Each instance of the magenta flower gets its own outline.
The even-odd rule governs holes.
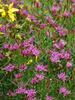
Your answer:
[[[10,45],[8,43],[4,43],[6,44],[3,44],[3,48],[5,49],[9,49]]]
[[[66,72],[61,72],[63,73],[58,74],[58,78],[63,81],[65,81],[67,77],[68,76],[64,73]]]
[[[56,63],[60,61],[60,57],[59,59],[60,54],[59,53],[55,51],[51,51],[51,54],[50,59],[52,63]]]
[[[40,74],[36,74],[36,75],[31,81],[32,84],[36,84],[43,80],[44,79],[44,75]]]
[[[6,33],[6,29],[7,29],[6,25],[4,25],[0,27],[0,31],[4,33]]]
[[[58,26],[55,28],[57,32],[58,32],[60,36],[66,36],[66,35],[63,28],[60,26]]]
[[[53,100],[53,97],[49,96],[48,97],[47,95],[46,100]]]
[[[60,9],[60,7],[55,5],[53,7],[52,5],[51,11],[53,15],[57,15],[56,14]]]
[[[12,97],[16,96],[16,93],[11,91],[10,90],[7,94],[7,95]]]
[[[66,67],[68,68],[72,68],[72,62],[67,62]]]
[[[19,49],[19,45],[16,43],[12,45],[11,44],[9,50],[15,50]]]
[[[47,65],[40,64],[36,66],[35,70],[38,71],[45,71],[46,73],[47,69]]]
[[[15,93],[16,91],[16,94],[25,94],[27,90],[25,88],[19,87],[21,88],[16,89]]]
[[[46,19],[49,24],[53,25],[55,22],[49,15]]]
[[[63,47],[68,43],[62,39],[61,39],[58,44],[59,44],[59,48],[61,49],[65,48]]]
[[[12,64],[10,64],[8,65],[3,69],[9,72],[12,72],[15,68],[16,67]]]
[[[36,76],[40,81],[44,79],[44,75],[40,74],[36,74]]]
[[[75,5],[73,5],[73,7],[71,9],[71,13],[74,14],[75,14]]]
[[[75,0],[71,0],[72,3],[75,3]]]
[[[32,98],[36,96],[36,91],[33,89],[29,89],[31,90],[27,90],[26,95],[27,93],[27,96]]]
[[[27,68],[28,67],[24,64],[22,64],[19,68],[20,71],[25,71]]]
[[[22,78],[23,74],[19,73],[17,74],[15,74],[15,78],[17,79]]]
[[[27,17],[29,13],[27,12],[29,11],[22,9],[20,12],[23,16]]]
[[[45,31],[47,32],[45,33],[48,38],[50,34],[49,31]]]
[[[39,83],[39,81],[36,76],[31,80],[31,84],[35,84]]]
[[[45,23],[41,23],[40,28],[42,29],[46,28],[46,24]]]
[[[64,18],[65,17],[70,17],[70,12],[66,11],[63,13]]]
[[[56,43],[53,44],[53,47],[59,49],[63,49],[66,44],[66,43],[67,42],[62,39],[60,39],[60,41]]]
[[[70,60],[71,59],[71,55],[69,51],[66,51],[64,55],[64,57],[66,60]]]
[[[61,50],[60,55],[61,60],[62,59],[69,60],[71,59],[71,53],[68,51]]]
[[[62,94],[64,95],[62,96],[68,96],[70,93],[70,91],[64,87],[62,87],[59,89],[59,93]]]
[[[33,47],[32,50],[32,54],[35,56],[39,56],[40,55],[40,51],[35,47]]]

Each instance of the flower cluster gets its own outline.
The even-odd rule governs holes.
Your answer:
[[[75,0],[0,0],[0,95],[2,100],[32,100],[75,100],[74,92],[75,90],[75,81],[74,83],[75,77],[74,78],[75,73],[75,67],[74,69],[75,61],[74,63],[75,58],[74,53],[75,55]]]

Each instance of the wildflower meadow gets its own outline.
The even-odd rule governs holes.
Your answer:
[[[0,0],[0,100],[75,100],[75,0]]]

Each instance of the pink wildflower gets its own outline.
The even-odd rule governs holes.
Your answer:
[[[72,62],[67,62],[66,67],[68,68],[72,68]]]
[[[71,0],[72,3],[75,3],[75,0]]]
[[[27,93],[27,96],[32,98],[36,96],[36,91],[32,89],[28,90],[27,89],[26,95]]]
[[[65,81],[67,77],[65,73],[63,72],[59,74],[58,73],[58,78],[63,81]]]
[[[9,49],[11,50],[15,50],[19,49],[19,45],[16,43],[12,45],[11,44]]]
[[[9,46],[11,46],[7,43],[6,42],[3,46],[4,49],[9,49]]]
[[[46,28],[46,24],[45,23],[41,23],[40,28],[42,29]]]
[[[55,51],[51,51],[51,57],[50,58],[51,62],[56,63],[60,61],[59,54],[59,53]]]
[[[9,72],[12,72],[15,68],[16,67],[12,64],[10,64],[8,65],[3,69]]]
[[[24,64],[22,64],[19,68],[20,71],[25,71],[27,68],[28,67]]]
[[[39,56],[40,52],[35,46],[32,50],[32,54],[36,56]]]
[[[15,74],[15,78],[17,79],[22,78],[23,74],[19,73],[17,74]]]
[[[25,94],[27,90],[25,88],[19,87],[21,88],[16,89],[16,94]]]
[[[47,71],[47,65],[43,66],[45,65],[42,64],[38,65],[37,65],[35,69],[37,71]]]
[[[64,87],[62,87],[59,89],[59,93],[62,94],[64,95],[62,96],[68,96],[70,93],[70,91]]]
[[[47,95],[46,100],[53,100],[53,97],[49,96],[48,97]]]
[[[7,95],[12,97],[16,96],[16,93],[11,91],[10,90],[7,94]]]
[[[56,14],[60,9],[60,7],[55,5],[53,6],[52,6],[51,10],[53,15],[57,15]]]
[[[44,79],[44,75],[40,74],[36,74],[36,75],[31,81],[32,84],[36,84],[43,80]]]
[[[70,17],[70,12],[66,11],[63,13],[64,18],[65,17]]]

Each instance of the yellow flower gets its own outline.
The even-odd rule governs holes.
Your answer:
[[[0,35],[3,35],[5,33],[0,32]]]
[[[33,61],[31,58],[27,63],[27,65],[31,64]]]
[[[20,34],[17,34],[16,37],[17,38],[21,40],[22,40],[22,38]]]
[[[1,16],[4,17],[6,16],[6,13],[3,6],[1,4],[0,7],[1,7],[0,10]]]
[[[5,17],[9,17],[11,21],[15,21],[17,19],[15,18],[16,16],[15,12],[19,11],[19,9],[13,7],[13,3],[12,3],[9,5],[5,4],[7,5],[4,4],[0,5],[0,10],[1,16],[7,18]]]
[[[16,8],[13,8],[13,3],[11,3],[8,7],[8,16],[10,17],[11,21],[15,21],[16,19],[15,20],[15,16],[14,12],[20,11]]]

